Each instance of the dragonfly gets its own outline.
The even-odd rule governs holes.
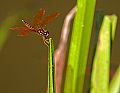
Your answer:
[[[22,20],[22,23],[25,25],[23,27],[19,27],[9,28],[14,31],[19,30],[24,30],[22,32],[18,33],[17,37],[18,36],[26,36],[31,32],[33,32],[37,34],[38,35],[42,36],[44,44],[47,44],[45,45],[49,46],[49,32],[45,29],[44,29],[47,24],[57,18],[60,14],[59,12],[55,12],[48,16],[44,18],[43,18],[45,15],[45,10],[44,9],[40,9],[36,15],[34,17],[31,25],[27,22],[24,20]]]

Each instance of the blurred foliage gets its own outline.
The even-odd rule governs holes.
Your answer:
[[[110,84],[109,93],[120,93],[120,64],[119,66]]]
[[[11,16],[7,18],[5,18],[7,19],[3,21],[1,26],[0,27],[0,51],[2,48],[5,43],[5,42],[7,39],[10,32],[10,28],[15,24],[18,18],[17,15],[13,15],[15,16]]]
[[[109,81],[110,61],[111,54],[112,42],[110,42],[114,40],[114,37],[116,28],[117,20],[117,16],[115,15],[110,15],[112,16],[107,15],[106,16],[105,15],[99,32],[99,36],[97,44],[96,51],[94,58],[93,63],[91,82],[91,93],[110,93],[108,92],[109,90]],[[98,25],[101,22],[97,22]]]
[[[97,44],[96,52],[94,58],[92,71],[91,86],[91,93],[108,93],[109,81],[109,73],[110,57],[110,48],[111,50],[110,42],[110,38],[111,26],[111,22],[109,17],[107,16],[105,16],[103,20],[103,21],[99,34],[99,38]]]

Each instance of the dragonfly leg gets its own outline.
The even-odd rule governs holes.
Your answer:
[[[49,39],[46,39],[44,36],[43,39],[45,45],[49,46]]]

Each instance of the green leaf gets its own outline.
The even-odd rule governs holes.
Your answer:
[[[110,16],[111,20],[112,30],[112,42],[114,40],[115,34],[117,23],[117,16],[116,15],[112,15]]]
[[[119,66],[110,84],[110,92],[108,93],[120,93],[120,64]]]
[[[56,89],[55,84],[55,70],[54,57],[54,46],[52,38],[49,39],[50,46],[49,44],[48,57],[48,93],[56,93],[56,90],[55,87]]]
[[[69,54],[67,69],[66,76],[65,84],[64,93],[82,93],[82,91],[84,83],[85,72],[87,61],[89,47],[91,34],[93,21],[94,13],[95,8],[96,0],[78,0],[77,3],[77,11],[74,22],[73,27],[72,38],[71,38]]]
[[[110,32],[111,34],[110,30],[111,32],[111,21],[109,17],[110,16],[105,16],[103,20],[103,21],[100,31],[98,41],[95,55],[93,63],[93,68],[91,82],[91,93],[108,93],[109,81],[109,73],[110,57],[110,50],[111,48],[110,43],[111,45],[110,41],[111,37]]]
[[[105,16],[104,17],[103,22],[100,30],[99,37],[98,41],[95,55],[93,63],[93,68],[91,82],[91,93],[110,93],[108,92],[109,86],[109,75],[110,63],[111,49],[112,45],[111,45],[112,43],[110,42],[114,40],[115,32],[117,21],[117,16],[113,15],[111,16],[107,15]]]

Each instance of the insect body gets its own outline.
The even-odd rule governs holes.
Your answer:
[[[39,35],[41,35],[43,38],[44,43],[48,46],[49,42],[48,40],[49,32],[42,28],[38,28],[38,29],[33,27],[29,25],[26,21],[22,20],[22,21],[26,27],[30,29],[30,31],[32,31]]]
[[[49,32],[43,28],[46,26],[47,22],[48,23],[54,19],[59,16],[59,13],[54,13],[49,16],[47,16],[43,21],[42,18],[45,14],[45,10],[43,9],[42,8],[34,18],[33,21],[32,26],[25,21],[23,19],[22,21],[25,26],[23,27],[19,27],[11,28],[11,30],[24,30],[24,32],[21,32],[17,35],[20,36],[25,36],[29,34],[29,32],[33,32],[37,34],[37,35],[41,35],[43,38],[44,43],[48,46],[49,44],[49,40],[48,42],[49,36]]]

